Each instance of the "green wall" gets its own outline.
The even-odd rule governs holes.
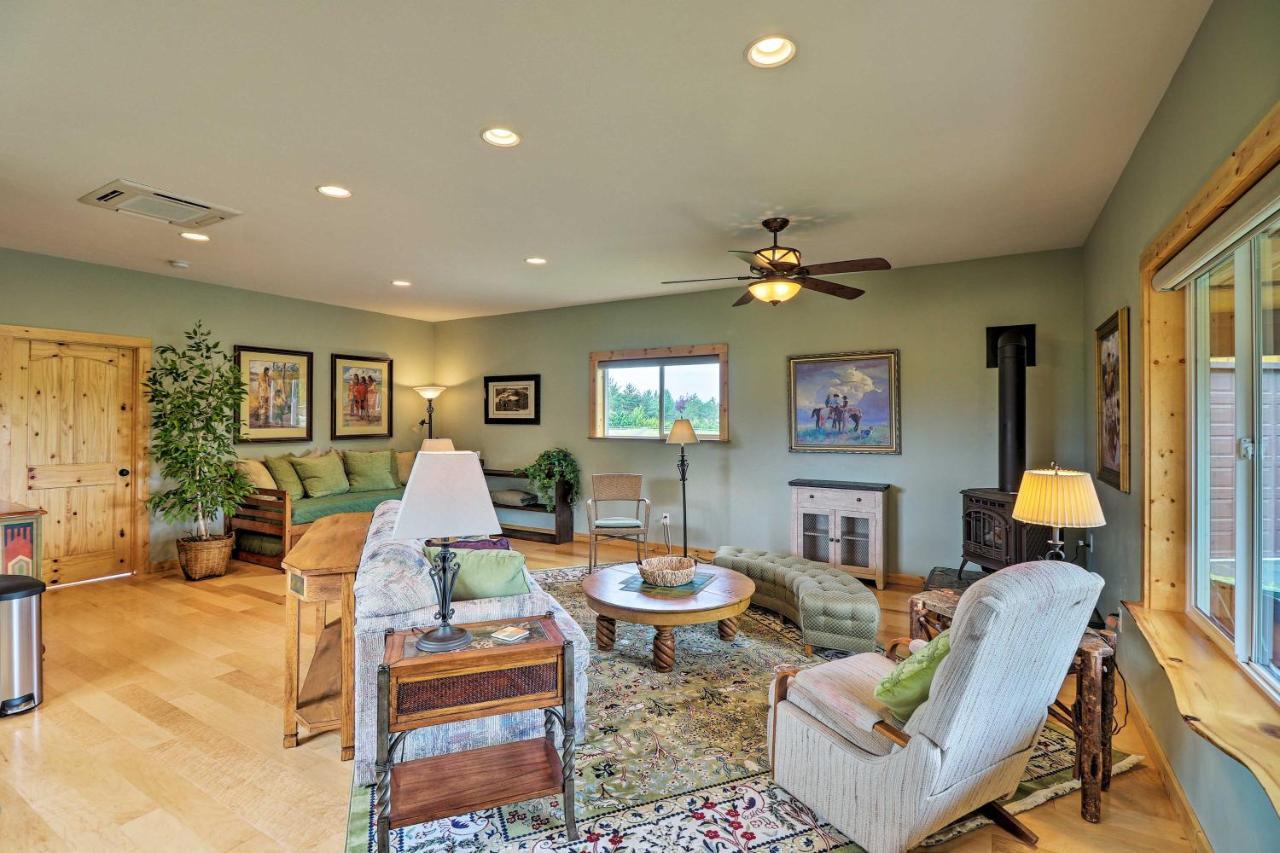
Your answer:
[[[182,332],[201,319],[226,346],[242,344],[313,352],[313,445],[298,443],[242,445],[246,457],[300,451],[308,446],[366,448],[414,448],[423,437],[416,424],[424,415],[423,401],[410,387],[431,382],[434,353],[433,327],[427,323],[170,277],[0,249],[0,323],[143,336],[155,343],[181,343]],[[394,438],[330,442],[330,353],[388,356],[394,359]],[[154,561],[172,558],[174,531],[159,521],[152,522],[152,554]],[[153,471],[153,487],[159,482]]]
[[[577,456],[584,472],[629,471],[643,473],[655,516],[672,512],[674,540],[679,538],[679,487],[674,468],[675,450],[657,442],[587,439],[589,351],[706,343],[729,344],[730,442],[692,447],[689,487],[689,543],[703,547],[728,543],[789,551],[790,479],[800,477],[890,482],[886,562],[888,571],[918,574],[960,561],[960,488],[996,485],[996,372],[985,367],[985,328],[989,325],[1037,323],[1039,365],[1029,371],[1029,463],[1076,465],[1082,463],[1082,422],[1081,255],[1074,249],[866,274],[858,283],[868,294],[851,304],[807,292],[782,307],[729,307],[739,292],[732,289],[438,323],[436,382],[450,387],[437,403],[438,427],[461,447],[480,449],[487,464],[505,468],[529,462],[541,450],[561,444]],[[787,355],[882,349],[901,350],[902,455],[788,453],[786,357]],[[544,378],[541,426],[483,425],[483,375],[539,372]]]
[[[1212,5],[1173,80],[1133,153],[1084,247],[1085,292],[1082,337],[1092,348],[1093,329],[1123,304],[1131,311],[1131,494],[1123,495],[1106,485],[1098,487],[1108,525],[1096,531],[1095,567],[1107,578],[1102,601],[1108,612],[1117,610],[1119,600],[1141,598],[1142,472],[1141,299],[1137,269],[1140,251],[1179,211],[1214,170],[1280,97],[1280,5],[1274,0],[1218,0]],[[1135,629],[1122,639],[1122,667],[1215,847],[1225,851],[1264,849],[1259,839],[1280,837],[1280,824],[1273,809],[1259,807],[1257,782],[1228,757],[1190,731],[1173,711],[1167,682]],[[1088,459],[1095,454],[1095,410],[1093,394],[1086,394],[1083,429]],[[1085,361],[1085,389],[1094,388],[1092,354]]]

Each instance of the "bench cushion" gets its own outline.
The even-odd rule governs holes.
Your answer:
[[[297,524],[310,523],[321,517],[340,513],[373,511],[381,503],[388,500],[398,500],[403,497],[403,487],[373,491],[349,492],[312,498],[304,498],[293,503],[292,510],[292,523]]]

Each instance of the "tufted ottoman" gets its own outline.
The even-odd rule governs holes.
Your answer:
[[[719,547],[713,563],[745,574],[755,582],[756,590],[751,602],[779,613],[800,625],[806,654],[811,654],[814,646],[853,652],[874,652],[880,615],[878,602],[873,592],[856,578],[826,564],[784,554],[732,546]]]

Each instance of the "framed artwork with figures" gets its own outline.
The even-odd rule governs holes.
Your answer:
[[[534,425],[540,424],[540,374],[484,376],[484,423],[489,424],[511,424]]]
[[[1129,352],[1128,338],[1129,312],[1127,307],[1123,307],[1095,329],[1095,364],[1097,435],[1097,479],[1127,494],[1130,490],[1129,473],[1130,466],[1128,374]]]
[[[788,358],[789,449],[793,452],[827,452],[901,454],[899,385],[899,351],[889,350],[798,356]]]
[[[249,393],[241,405],[239,441],[244,443],[263,442],[310,441],[312,437],[311,416],[312,353],[308,352],[236,345],[234,349],[234,357]]]
[[[332,354],[331,359],[331,439],[369,438],[388,438],[392,437],[393,364],[391,359],[350,355]]]

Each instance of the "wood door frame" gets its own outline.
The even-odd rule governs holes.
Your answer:
[[[135,352],[132,406],[133,441],[132,446],[132,484],[134,511],[131,515],[132,527],[130,542],[131,572],[146,573],[155,569],[150,559],[150,517],[146,504],[149,493],[150,459],[149,453],[150,421],[149,407],[142,380],[151,366],[152,343],[150,338],[93,332],[61,330],[26,326],[0,324],[0,337],[61,343],[74,343],[117,347]],[[4,447],[11,460],[13,442],[9,412],[0,408],[0,447]],[[0,400],[1,408],[6,401]]]

